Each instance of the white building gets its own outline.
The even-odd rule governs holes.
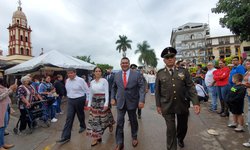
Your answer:
[[[183,59],[187,61],[191,61],[195,63],[200,62],[205,62],[206,58],[206,54],[205,52],[206,46],[205,42],[206,40],[210,35],[209,27],[208,24],[204,23],[187,23],[175,29],[172,30],[172,31],[170,43],[177,51],[177,57]]]

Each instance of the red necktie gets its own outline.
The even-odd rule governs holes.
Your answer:
[[[123,80],[124,86],[126,89],[127,81],[126,72],[124,72],[123,75]]]

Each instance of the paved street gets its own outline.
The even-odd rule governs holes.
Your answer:
[[[226,127],[228,118],[221,118],[218,114],[209,112],[208,109],[208,104],[202,104],[202,111],[200,115],[195,115],[192,108],[190,108],[189,129],[185,141],[185,147],[181,149],[190,150],[242,150],[246,149],[242,145],[248,138],[247,126],[246,128],[246,132],[240,133],[234,132],[233,129]],[[85,132],[81,134],[78,133],[79,128],[79,124],[76,118],[73,129],[71,141],[63,145],[56,144],[55,140],[59,139],[65,120],[66,113],[63,115],[58,116],[59,121],[56,123],[51,123],[51,127],[47,128],[40,127],[34,130],[33,134],[27,135],[14,135],[12,130],[17,121],[17,115],[12,116],[10,124],[8,128],[10,135],[5,137],[6,142],[15,144],[16,146],[11,150],[83,150],[87,150],[91,149],[96,150],[112,150],[115,146],[114,130],[110,135],[108,129],[104,134],[102,143],[92,148],[90,145],[91,141],[90,138],[86,137]],[[154,98],[153,96],[147,95],[146,105],[142,112],[142,118],[139,122],[139,136],[138,134],[139,145],[135,148],[132,147],[131,142],[131,137],[130,126],[126,118],[125,131],[125,150],[162,150],[166,149],[166,128],[164,120],[161,116],[156,113]],[[217,131],[221,134],[217,136],[209,135],[206,130],[211,128]],[[66,101],[63,105],[63,109],[66,110]],[[116,111],[114,106],[113,111],[115,116]]]

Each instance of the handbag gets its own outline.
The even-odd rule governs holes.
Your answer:
[[[204,90],[201,86],[199,86],[200,88],[203,92],[205,96],[204,98],[204,102],[207,102],[209,98],[209,96]]]

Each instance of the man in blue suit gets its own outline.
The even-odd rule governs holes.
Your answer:
[[[120,65],[122,70],[119,72],[115,74],[114,80],[112,88],[111,97],[112,98],[111,103],[113,105],[117,104],[117,117],[116,138],[116,145],[117,143],[115,150],[122,150],[124,147],[124,121],[125,123],[124,117],[126,113],[127,112],[129,113],[128,114],[131,126],[132,138],[132,144],[135,148],[138,144],[137,135],[138,129],[138,125],[136,113],[136,109],[140,107],[140,109],[144,107],[145,99],[145,86],[142,77],[139,72],[129,70],[130,62],[130,60],[126,57],[125,57],[121,59]]]

